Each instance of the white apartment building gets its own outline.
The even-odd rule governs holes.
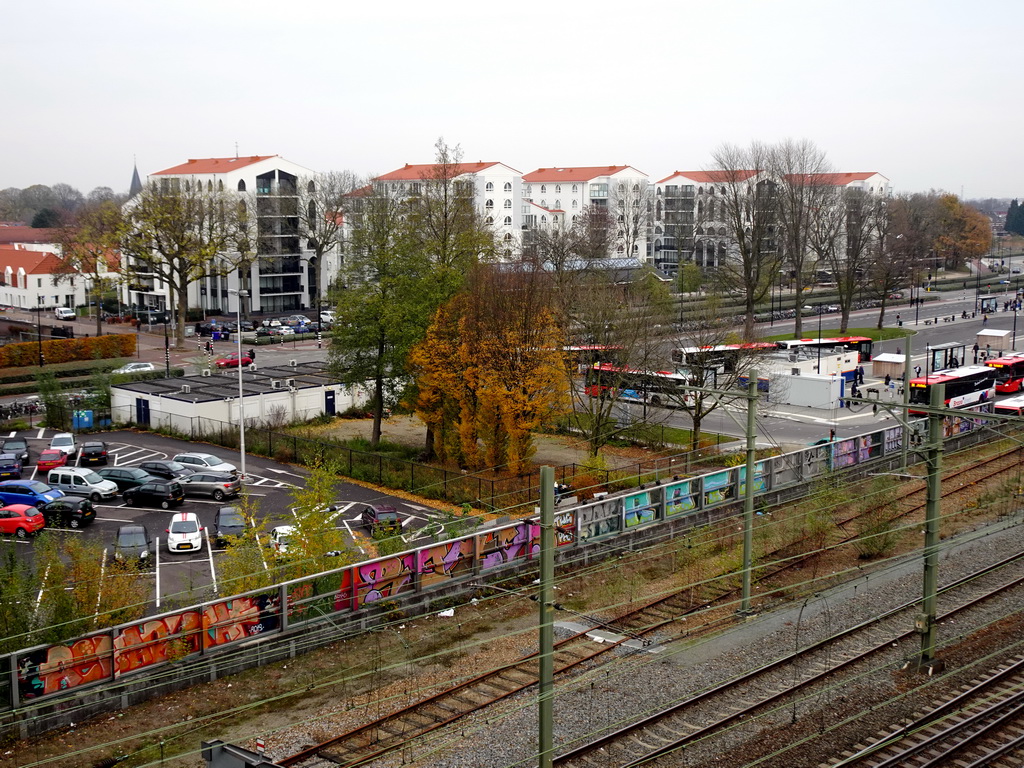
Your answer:
[[[87,292],[92,288],[88,276],[79,275],[69,276],[60,275],[59,245],[11,243],[0,246],[0,303],[21,309],[66,307],[73,308],[87,304]]]
[[[587,207],[606,209],[619,225],[617,252],[609,255],[645,258],[648,252],[648,239],[651,211],[649,180],[646,174],[630,166],[613,166],[540,168],[523,176],[523,201],[524,229],[540,227],[544,216],[557,212],[568,226],[575,222]],[[540,210],[534,212],[531,203]]]
[[[482,162],[461,163],[454,166],[454,181],[472,194],[475,207],[488,225],[492,227],[496,241],[512,248],[522,227],[522,215],[520,202],[522,194],[522,173],[500,162]],[[415,196],[420,193],[423,185],[438,177],[440,166],[436,164],[407,164],[401,168],[374,178],[373,182],[401,195]]]
[[[296,312],[315,305],[316,297],[328,286],[318,286],[318,267],[309,260],[311,253],[301,236],[299,212],[307,185],[315,183],[315,172],[278,156],[245,156],[239,157],[195,159],[148,175],[148,181],[169,190],[189,185],[199,185],[207,190],[254,196],[256,257],[246,275],[231,267],[238,254],[225,253],[221,264],[211,266],[211,274],[193,283],[188,290],[188,305],[209,312],[234,313],[237,306],[237,297],[228,291],[241,287],[249,291],[248,308],[256,312]],[[126,302],[148,307],[163,308],[167,305],[167,289],[156,276],[141,276],[128,286]],[[337,270],[336,256],[332,256],[322,274],[333,275]]]

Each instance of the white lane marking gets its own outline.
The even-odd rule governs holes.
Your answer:
[[[208,558],[211,570],[212,584],[214,593],[218,592],[216,571],[213,556],[213,549],[208,525],[204,530],[206,537],[208,553]]]
[[[414,505],[408,502],[402,502],[403,505],[412,509],[422,512],[434,511],[429,508],[422,507],[417,505]]]
[[[124,523],[130,523],[135,521],[129,519],[113,518],[100,517],[96,517],[95,520],[98,521],[108,521]]]
[[[269,478],[261,478],[258,482],[254,483],[251,483],[251,485],[258,486],[263,484],[269,481]]]
[[[302,479],[306,476],[296,473],[290,472],[285,470],[281,470],[272,468],[268,468],[260,471],[270,471],[279,474],[286,474]]]
[[[17,433],[16,431],[11,431],[7,437],[9,438],[13,438],[16,437]]]
[[[45,434],[45,428],[40,428],[36,437],[36,439],[43,439]]]

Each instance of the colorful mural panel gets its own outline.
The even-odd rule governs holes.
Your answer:
[[[72,689],[87,684],[111,679],[113,670],[111,634],[106,633],[86,637],[68,644],[54,645],[18,656],[16,660],[19,697],[23,701]]]
[[[356,565],[357,582],[356,593],[356,608],[362,607],[364,604],[393,598],[402,593],[410,591],[414,588],[415,553],[410,553],[402,555]]]
[[[721,503],[733,497],[734,489],[732,478],[732,470],[703,476],[704,506]]]
[[[556,546],[566,546],[575,543],[576,539],[576,517],[575,510],[568,510],[570,511],[558,512],[554,515],[555,537]]]
[[[624,525],[627,529],[656,521],[656,509],[652,502],[651,493],[647,491],[627,495],[623,500],[624,520]]]
[[[204,647],[210,648],[245,639],[249,637],[276,630],[280,627],[280,602],[277,591],[253,596],[234,598],[208,605],[203,612]]]
[[[666,516],[670,517],[692,511],[696,509],[696,497],[691,492],[691,485],[689,481],[674,483],[666,486],[665,490],[666,498]]]
[[[417,570],[420,575],[420,585],[424,588],[472,573],[474,553],[474,538],[446,542],[428,547],[417,552]]]
[[[768,489],[766,476],[767,466],[767,462],[756,462],[754,466],[754,489],[755,493],[763,493]],[[740,486],[739,495],[743,497],[746,493],[746,466],[738,467]]]
[[[146,621],[121,629],[114,638],[114,677],[166,661],[199,652],[201,648],[202,634],[202,616],[198,610],[190,610],[181,613]]]
[[[488,532],[482,536],[481,570],[485,570],[507,564],[515,561],[529,558],[539,553],[540,543],[540,526],[525,522],[512,527],[503,528]]]

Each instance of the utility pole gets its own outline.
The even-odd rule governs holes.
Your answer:
[[[903,436],[901,454],[901,471],[906,472],[908,464],[908,457],[910,437],[910,433],[908,425],[906,421],[909,413],[909,406],[911,371],[911,338],[909,335],[904,338],[905,347],[903,401]]]
[[[554,524],[554,469],[548,465],[540,468],[541,533],[540,550],[539,634],[539,768],[550,768],[553,764],[553,731],[554,627],[554,553],[555,547]]]
[[[748,373],[747,394],[746,452],[744,513],[742,598],[739,614],[752,614],[751,597],[753,546],[753,538],[756,448],[755,432],[756,428],[756,406],[758,399],[758,375],[756,369]]]
[[[917,671],[926,671],[929,675],[942,670],[943,663],[935,658],[936,630],[936,613],[938,578],[938,563],[941,493],[941,473],[943,408],[945,385],[933,384],[931,388],[929,423],[929,442],[927,460],[927,486],[924,555],[924,571],[922,609],[915,623],[917,631],[921,634],[921,653],[917,663]]]

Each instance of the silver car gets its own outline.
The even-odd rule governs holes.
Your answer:
[[[194,472],[210,470],[216,472],[225,472],[233,474],[238,473],[235,465],[229,463],[217,456],[207,453],[189,452],[175,455],[172,460],[181,464]]]
[[[241,483],[237,477],[229,473],[206,471],[199,470],[193,474],[177,479],[181,486],[186,496],[203,496],[212,497],[216,502],[224,499],[237,497],[240,493]]]

